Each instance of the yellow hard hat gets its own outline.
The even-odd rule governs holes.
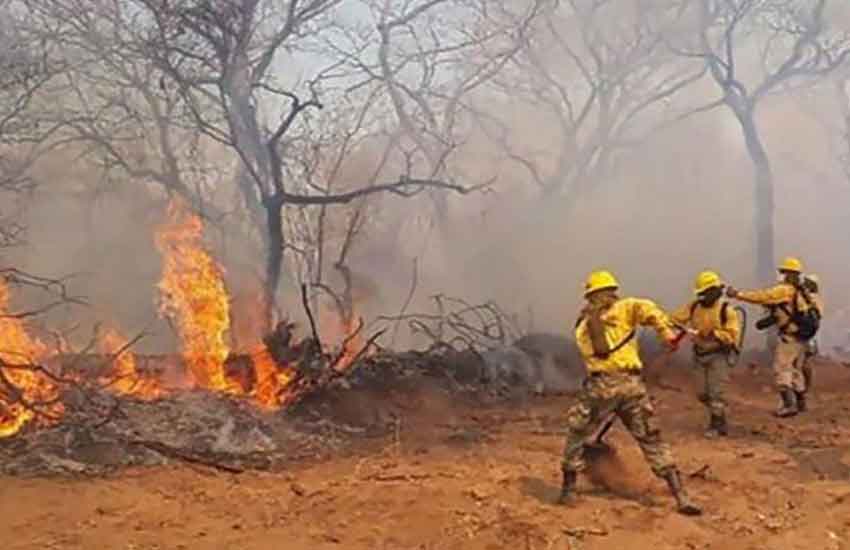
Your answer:
[[[778,268],[779,271],[785,271],[789,272],[800,273],[804,270],[801,262],[799,259],[792,257],[786,257]]]
[[[712,271],[702,271],[697,277],[694,284],[694,292],[698,295],[712,288],[723,286],[723,282],[718,274]]]
[[[619,288],[619,284],[611,272],[602,270],[591,273],[586,280],[584,296],[586,296],[597,291],[605,289],[615,289]]]

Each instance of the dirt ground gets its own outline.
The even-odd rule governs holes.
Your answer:
[[[653,477],[621,426],[611,431],[609,438],[619,449],[615,459],[600,464],[593,477],[582,479],[577,505],[568,509],[553,505],[558,492],[562,421],[570,398],[554,396],[533,399],[527,403],[473,408],[440,394],[395,397],[406,405],[392,437],[369,441],[341,455],[293,465],[283,473],[224,474],[184,467],[132,470],[101,479],[0,479],[0,540],[4,549],[248,550],[297,549],[546,550],[647,549],[836,550],[850,547],[850,369],[836,364],[820,364],[810,413],[782,421],[769,415],[777,403],[765,373],[755,374],[745,366],[736,368],[732,407],[733,434],[727,439],[709,442],[703,438],[704,412],[684,378],[672,370],[660,378],[662,385],[653,387],[666,439],[671,442],[690,491],[707,512],[699,519],[678,516],[662,482]]]

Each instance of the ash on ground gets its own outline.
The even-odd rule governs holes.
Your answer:
[[[253,469],[272,470],[297,460],[316,458],[338,450],[354,440],[388,435],[423,390],[455,400],[474,400],[482,405],[517,398],[525,399],[541,387],[535,377],[529,377],[527,366],[512,370],[509,364],[491,361],[474,352],[429,353],[425,352],[381,353],[362,359],[351,372],[314,391],[294,405],[278,411],[264,411],[245,398],[195,390],[180,392],[158,400],[144,401],[128,396],[118,396],[96,387],[72,387],[64,393],[65,414],[57,424],[49,427],[27,426],[21,433],[0,442],[0,471],[9,475],[102,475],[129,467],[162,465],[177,462],[232,473]],[[576,377],[566,372],[564,380]]]

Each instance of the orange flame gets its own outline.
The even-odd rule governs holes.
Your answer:
[[[37,339],[29,335],[23,322],[19,318],[9,317],[9,291],[5,282],[0,278],[0,357],[2,376],[0,383],[0,438],[8,437],[20,431],[22,427],[35,418],[36,413],[24,403],[40,405],[46,414],[54,417],[62,413],[63,408],[60,402],[52,403],[58,398],[59,389],[50,378],[43,373],[26,367],[37,364],[47,356],[47,347]]]
[[[180,202],[174,201],[168,207],[168,221],[159,228],[156,234],[156,244],[163,257],[163,274],[158,286],[162,300],[159,314],[176,319],[184,359],[195,384],[206,389],[230,393],[239,393],[239,387],[225,376],[224,363],[230,352],[225,336],[230,326],[229,303],[223,280],[223,270],[205,249],[202,242],[202,222],[198,216],[186,213]]]
[[[113,357],[113,367],[108,375],[101,378],[101,383],[105,384],[114,392],[124,395],[131,395],[144,400],[152,400],[162,397],[165,393],[157,380],[147,377],[143,377],[137,372],[135,357],[127,348],[128,342],[120,333],[113,329],[107,328],[100,335],[98,346],[101,353],[108,356]]]
[[[256,381],[253,396],[260,407],[269,410],[274,410],[280,407],[282,403],[282,392],[295,377],[295,371],[291,368],[280,368],[265,348],[258,348],[250,354],[256,376]]]

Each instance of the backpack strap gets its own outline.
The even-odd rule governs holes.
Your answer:
[[[609,355],[614,353],[622,348],[632,340],[636,335],[636,330],[632,330],[615,346],[610,349]]]
[[[632,330],[617,344],[609,349],[608,356],[620,350],[632,340],[636,335],[636,330]],[[580,315],[577,320],[575,324],[575,328],[577,329],[581,323],[585,320],[585,316]]]
[[[794,316],[801,313],[798,303],[798,296],[802,295],[803,298],[807,305],[807,310],[814,309],[817,314],[818,318],[820,318],[820,313],[815,306],[813,309],[813,303],[807,291],[800,285],[794,285],[795,291],[790,303],[784,303],[779,305],[778,308],[784,312],[788,318],[788,321],[783,326],[779,327],[780,332],[784,332],[794,321],[793,320]]]
[[[721,324],[724,326],[728,323],[728,312],[729,302],[723,301],[721,306],[720,315]],[[689,320],[693,318],[694,313],[696,309],[699,305],[699,301],[694,301],[690,307],[690,316]]]

